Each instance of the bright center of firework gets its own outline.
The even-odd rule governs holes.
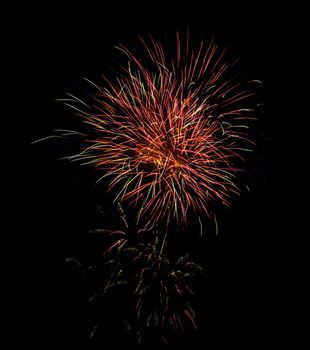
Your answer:
[[[169,175],[172,173],[179,171],[182,166],[179,155],[174,153],[174,152],[167,149],[163,150],[157,149],[153,147],[147,147],[140,152],[140,156],[143,162],[148,163],[148,164],[157,168],[161,168],[163,172]]]

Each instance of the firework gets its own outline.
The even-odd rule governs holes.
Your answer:
[[[169,259],[167,255],[167,244],[163,250],[155,231],[150,234],[149,229],[145,228],[137,230],[134,241],[130,240],[127,233],[128,226],[125,214],[121,216],[123,229],[119,230],[94,230],[98,234],[103,234],[109,241],[107,249],[102,254],[105,261],[106,278],[101,292],[102,296],[114,293],[116,288],[127,286],[131,295],[131,312],[127,323],[128,333],[133,336],[140,343],[145,336],[151,332],[159,334],[162,341],[167,342],[170,335],[174,332],[182,332],[190,326],[197,330],[196,317],[191,304],[194,295],[192,283],[201,272],[203,268],[189,260],[189,254],[184,254],[176,259]],[[95,292],[95,299],[101,293]]]
[[[225,207],[230,205],[231,197],[239,192],[235,179],[239,160],[243,160],[244,152],[252,148],[253,142],[247,133],[250,123],[254,119],[254,111],[251,107],[251,98],[253,94],[245,89],[242,82],[232,78],[231,66],[224,62],[225,51],[220,52],[213,40],[206,46],[202,41],[197,50],[190,49],[190,42],[188,33],[183,43],[177,32],[176,37],[175,54],[169,54],[168,48],[151,38],[147,41],[140,39],[144,51],[137,55],[122,45],[118,48],[128,56],[128,66],[121,68],[119,75],[113,82],[106,79],[103,86],[96,86],[98,90],[92,103],[88,105],[71,95],[68,100],[78,103],[73,106],[88,126],[83,132],[85,145],[79,154],[69,157],[70,160],[79,160],[98,169],[98,181],[106,179],[108,183],[108,189],[115,192],[115,201],[124,201],[138,208],[138,220],[143,216],[150,225],[174,221],[186,226],[189,208],[198,213],[210,214],[212,202],[220,201]]]

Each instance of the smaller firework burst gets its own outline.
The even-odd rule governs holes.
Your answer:
[[[109,242],[102,255],[104,262],[103,284],[90,300],[107,297],[124,287],[129,294],[130,306],[125,322],[128,334],[139,343],[150,334],[156,334],[163,342],[167,342],[170,335],[176,332],[182,332],[189,327],[197,329],[195,314],[191,302],[194,297],[192,282],[201,272],[201,267],[189,260],[188,253],[176,259],[169,259],[166,243],[159,242],[159,232],[150,232],[149,228],[138,229],[133,240],[128,237],[129,226],[122,208],[118,203],[118,212],[121,216],[122,230],[114,230],[100,229],[91,231],[106,236]]]

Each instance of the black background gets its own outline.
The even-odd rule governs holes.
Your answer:
[[[64,92],[82,89],[82,77],[96,78],[105,68],[104,64],[113,54],[113,46],[119,43],[134,44],[137,36],[149,33],[173,33],[176,29],[184,31],[188,24],[194,37],[207,39],[214,35],[217,41],[226,46],[237,56],[245,54],[244,69],[251,78],[263,81],[264,115],[261,120],[262,144],[253,168],[253,181],[252,192],[241,197],[225,222],[217,239],[210,239],[205,252],[209,273],[207,284],[201,290],[207,294],[199,296],[201,311],[204,316],[199,333],[181,339],[184,347],[222,349],[228,346],[249,349],[255,347],[275,346],[290,340],[294,322],[291,316],[293,307],[288,292],[294,282],[291,261],[295,253],[284,227],[288,227],[288,215],[281,177],[286,146],[282,142],[284,130],[282,126],[289,112],[283,107],[284,83],[290,79],[291,49],[286,52],[290,35],[287,25],[295,15],[287,9],[279,9],[249,2],[245,5],[190,1],[186,3],[121,3],[96,5],[88,4],[66,7],[54,4],[22,9],[15,22],[18,29],[14,43],[14,77],[20,83],[13,90],[16,127],[22,145],[14,155],[18,160],[14,176],[13,216],[10,220],[13,239],[11,261],[17,260],[17,268],[11,276],[14,282],[12,338],[43,348],[52,345],[87,349],[79,308],[80,291],[74,296],[76,286],[64,279],[62,271],[63,259],[69,255],[84,256],[85,233],[91,228],[94,211],[99,196],[86,169],[59,160],[63,153],[71,150],[66,142],[29,145],[32,141],[45,136],[55,127],[70,127],[67,110],[54,99],[63,97]],[[116,348],[121,341],[116,334],[107,334],[107,341],[102,348],[110,349],[113,336]]]

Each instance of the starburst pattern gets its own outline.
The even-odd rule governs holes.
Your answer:
[[[179,224],[186,225],[188,210],[210,214],[210,207],[213,202],[219,201],[225,206],[230,206],[231,195],[239,193],[235,180],[239,160],[243,159],[244,152],[251,149],[254,144],[247,131],[251,120],[255,119],[254,111],[251,107],[251,99],[252,93],[245,89],[243,83],[232,77],[230,65],[224,62],[225,50],[221,53],[213,41],[206,45],[202,41],[197,50],[190,50],[189,34],[182,43],[177,32],[175,54],[169,55],[167,47],[151,38],[147,41],[141,39],[144,50],[139,56],[123,46],[118,47],[128,56],[128,67],[123,67],[116,81],[111,82],[106,79],[104,87],[97,86],[98,92],[91,106],[72,96],[67,101],[74,101],[85,107],[77,108],[82,119],[90,127],[86,130],[85,146],[81,152],[68,158],[92,165],[98,169],[99,181],[107,178],[110,190],[115,190],[115,201],[126,201],[138,208],[138,219],[145,216],[150,225],[162,222],[168,223],[174,220]]]

